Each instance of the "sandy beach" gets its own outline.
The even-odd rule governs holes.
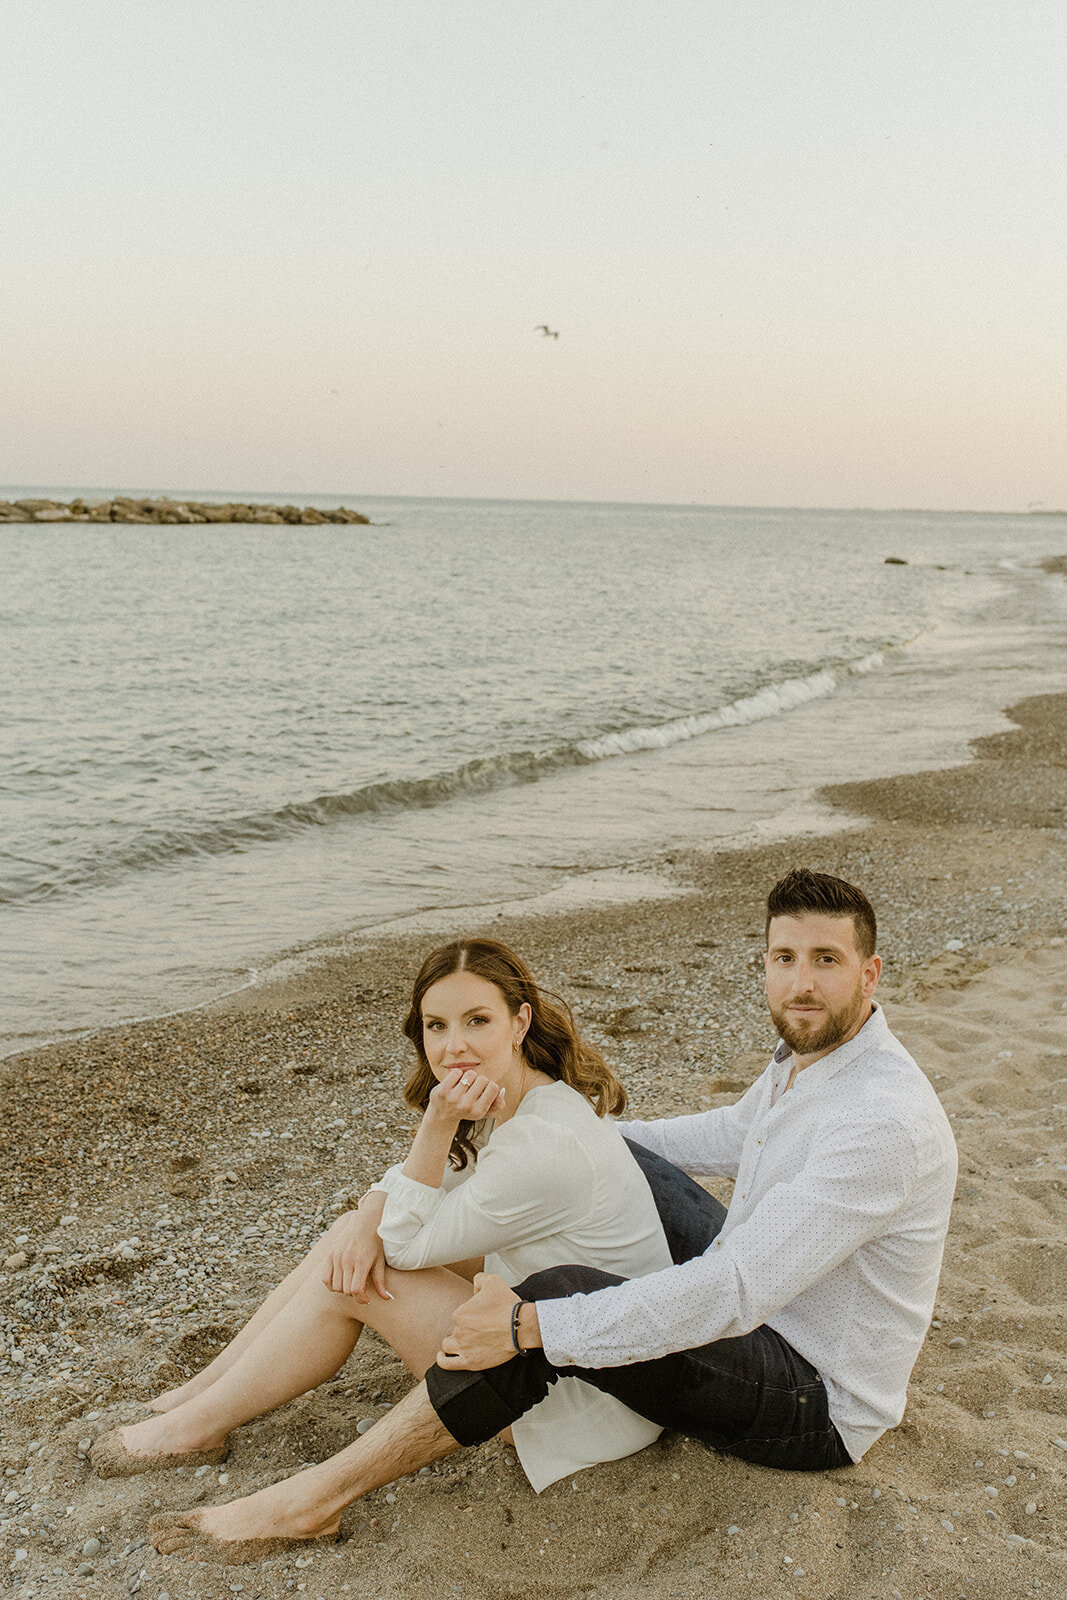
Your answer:
[[[750,1600],[787,1594],[821,1600],[976,1600],[1066,1592],[1067,1363],[1064,1354],[1067,1031],[1067,694],[1043,696],[1011,709],[1014,730],[975,741],[973,761],[948,771],[833,787],[821,796],[850,820],[840,832],[718,853],[684,852],[633,864],[634,883],[662,882],[663,894],[573,911],[495,906],[340,944],[304,970],[195,1013],[111,1030],[4,1062],[0,1381],[5,1415],[0,1583],[23,1598],[142,1595],[147,1600],[304,1595],[313,1600],[511,1596]],[[332,1383],[237,1433],[225,1468],[100,1482],[86,1463],[87,1440],[142,1414],[145,1398],[203,1364],[339,1209],[406,1148],[412,1125],[398,1094],[408,1055],[398,1026],[418,957],[444,932],[490,932],[517,945],[543,980],[570,997],[585,1029],[614,1059],[638,1117],[690,1111],[731,1100],[764,1068],[773,1039],[762,1001],[762,902],[773,879],[794,863],[844,875],[864,887],[879,912],[888,1020],[936,1085],[960,1143],[960,1178],[935,1320],[914,1373],[906,1418],[855,1467],[821,1476],[756,1469],[674,1436],[623,1462],[590,1470],[534,1496],[507,1446],[463,1452],[350,1508],[338,1546],[229,1570],[165,1559],[145,1541],[154,1510],[233,1498],[333,1452],[409,1387],[400,1365],[369,1333]]]

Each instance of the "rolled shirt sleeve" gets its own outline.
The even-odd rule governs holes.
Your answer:
[[[599,1367],[624,1365],[748,1333],[827,1276],[864,1245],[886,1234],[887,1225],[907,1200],[917,1158],[912,1132],[900,1122],[859,1123],[850,1120],[824,1128],[792,1182],[774,1184],[748,1211],[737,1196],[723,1231],[703,1255],[683,1264],[583,1296],[537,1303],[545,1352],[554,1364]],[[696,1125],[702,1118],[678,1119]],[[685,1135],[673,1148],[685,1146]]]
[[[617,1125],[623,1136],[689,1173],[704,1176],[734,1176],[737,1172],[746,1135],[761,1103],[764,1089],[761,1077],[754,1083],[740,1100],[731,1105],[692,1115],[641,1122],[620,1121]]]

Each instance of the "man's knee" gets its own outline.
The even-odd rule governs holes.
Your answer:
[[[527,1359],[506,1361],[503,1365],[476,1372],[446,1370],[435,1364],[428,1368],[424,1378],[428,1400],[444,1428],[458,1444],[466,1446],[481,1443],[506,1431],[513,1422],[545,1397],[553,1377],[552,1371],[538,1350]]]
[[[591,1293],[602,1288],[619,1284],[627,1280],[621,1277],[596,1268],[576,1265],[564,1265],[546,1269],[533,1274],[514,1287],[516,1293],[525,1301],[560,1299],[576,1294]]]

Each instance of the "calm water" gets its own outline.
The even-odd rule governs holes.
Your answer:
[[[10,978],[0,1049],[127,1017],[181,1007],[233,986],[283,948],[427,907],[543,892],[569,874],[651,853],[679,840],[726,838],[787,822],[816,782],[954,760],[1010,699],[1065,684],[1067,589],[1025,563],[1067,548],[1067,522],[1052,518],[359,499],[374,527],[0,526],[3,668],[0,689],[0,957]]]

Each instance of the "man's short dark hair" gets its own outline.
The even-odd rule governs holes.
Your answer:
[[[850,917],[853,923],[855,942],[861,958],[866,961],[876,950],[877,926],[874,910],[862,891],[840,878],[798,867],[790,871],[773,886],[767,900],[766,932],[769,936],[771,919],[783,916],[798,917],[809,914]]]

